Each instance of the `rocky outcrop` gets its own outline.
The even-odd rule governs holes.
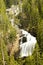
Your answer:
[[[15,53],[19,51],[20,47],[19,46],[19,34],[17,34],[17,37],[14,43],[13,44],[10,54],[11,55],[15,55]]]

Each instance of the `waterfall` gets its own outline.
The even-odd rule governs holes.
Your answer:
[[[21,36],[20,41],[20,57],[24,57],[31,56],[34,50],[35,46],[35,45],[37,42],[36,38],[26,31],[25,30],[21,30],[23,36]]]

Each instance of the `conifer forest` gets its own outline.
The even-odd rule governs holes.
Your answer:
[[[43,0],[0,0],[0,65],[43,65]],[[21,30],[25,30],[26,32],[28,32],[28,41],[30,37],[29,37],[29,35],[33,37],[32,40],[34,43],[35,41],[33,40],[34,37],[37,41],[36,44],[33,43],[33,47],[32,44],[30,42],[28,43],[28,42],[26,42],[27,40],[26,37],[23,37],[24,35],[26,36],[25,34],[27,34],[27,33],[24,32],[24,34],[22,35],[22,33]],[[22,48],[23,53],[27,53],[27,50],[30,51],[31,50],[31,53],[30,52],[28,52],[28,56],[25,54],[26,56],[22,56],[21,48]],[[22,45],[21,40],[22,39],[23,44],[28,44],[26,49],[26,45],[23,47],[23,46],[20,46],[20,43],[21,43],[21,45]],[[29,45],[29,43],[32,45],[28,46]],[[24,52],[23,49],[25,47]],[[20,57],[20,54],[21,54],[21,57]],[[22,37],[24,38],[22,39]],[[34,50],[32,51],[32,49]],[[34,46],[35,46],[35,49]],[[32,46],[32,49],[31,49]],[[25,51],[26,50],[26,52]],[[31,54],[31,53],[33,53]],[[21,39],[20,38],[21,38]],[[31,40],[31,39],[30,39]],[[25,43],[24,42],[25,42]],[[27,50],[26,50],[27,49]]]

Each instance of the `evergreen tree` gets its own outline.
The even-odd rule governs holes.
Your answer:
[[[0,65],[10,65],[9,62],[10,64],[8,53],[8,49],[6,43],[8,44],[11,40],[13,43],[13,39],[14,41],[16,36],[16,32],[15,28],[12,27],[10,22],[9,21],[8,16],[6,14],[6,9],[5,5],[4,0],[1,0],[0,3]],[[2,5],[2,3],[3,3],[3,4]],[[9,31],[10,31],[10,32],[9,33]],[[11,63],[11,65],[12,65],[12,64]]]
[[[0,0],[0,65],[43,65],[43,0],[25,0],[27,1],[23,0],[22,2],[23,4],[22,9],[23,9],[22,13],[19,14],[16,20],[16,17],[14,17],[15,19],[15,23],[19,25],[19,23],[23,26],[20,27],[23,28],[27,30],[29,32],[36,37],[37,37],[37,39],[38,43],[37,43],[33,54],[31,54],[33,55],[26,58],[17,59],[15,60],[14,56],[11,55],[10,57],[8,54],[8,49],[7,45],[9,44],[13,44],[15,40],[17,32],[15,27],[13,28],[6,13],[6,7],[11,7],[12,4],[16,5],[21,1],[19,0]],[[18,23],[18,18],[20,22]]]

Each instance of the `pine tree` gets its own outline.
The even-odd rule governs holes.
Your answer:
[[[1,0],[0,3],[0,65],[10,65],[9,62],[10,64],[8,53],[8,49],[6,43],[8,44],[11,40],[13,42],[14,39],[15,41],[16,32],[15,28],[12,27],[10,22],[9,21],[8,16],[6,14],[6,7],[4,1],[5,0]],[[10,29],[11,33],[9,31]],[[3,3],[3,4],[2,5],[2,3]],[[12,65],[12,64],[11,63],[11,65]]]

